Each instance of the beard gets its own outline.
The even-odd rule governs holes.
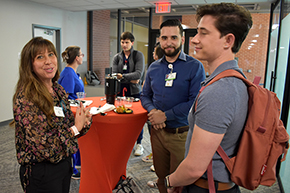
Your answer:
[[[164,54],[165,55],[169,57],[173,57],[177,55],[181,49],[181,44],[179,47],[175,48],[173,46],[174,50],[173,52],[169,52],[169,53],[164,50],[166,49],[162,49],[162,51]]]

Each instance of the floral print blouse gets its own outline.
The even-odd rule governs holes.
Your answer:
[[[32,102],[25,98],[23,90],[18,93],[13,109],[15,124],[15,140],[18,162],[22,165],[30,165],[39,162],[48,161],[52,163],[57,163],[77,152],[78,148],[77,138],[71,133],[70,127],[74,125],[74,115],[71,110],[69,102],[67,98],[66,93],[62,86],[57,83],[53,83],[54,94],[52,94],[54,102],[54,106],[61,107],[63,110],[65,117],[58,117],[53,112],[52,117],[51,125],[49,125],[45,114]],[[88,130],[90,125],[84,128],[81,132],[83,136]]]

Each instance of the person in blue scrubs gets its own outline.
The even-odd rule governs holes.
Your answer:
[[[80,47],[76,46],[70,46],[66,48],[66,49],[62,54],[63,61],[67,64],[66,66],[61,73],[58,81],[64,88],[69,95],[68,96],[69,99],[77,99],[77,97],[76,93],[79,92],[84,92],[84,84],[81,78],[80,74],[77,73],[77,70],[78,66],[82,64],[84,55],[81,50]]]
[[[80,47],[76,46],[68,46],[62,54],[63,61],[67,64],[66,66],[61,73],[59,78],[58,83],[63,86],[63,87],[67,93],[69,99],[77,99],[77,97],[76,93],[79,92],[84,92],[84,84],[81,78],[80,74],[77,73],[77,70],[78,66],[82,64],[84,55],[81,50]],[[77,153],[72,155],[73,161],[73,171],[72,178],[75,179],[80,179],[80,173],[76,168],[76,166],[80,166],[81,164],[80,156],[80,152],[78,149]]]

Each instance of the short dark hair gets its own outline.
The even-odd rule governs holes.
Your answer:
[[[123,32],[120,37],[120,40],[124,40],[128,39],[132,42],[134,42],[135,39],[132,33],[128,32]]]
[[[208,15],[210,15],[216,18],[215,25],[215,26],[221,34],[221,38],[222,37],[230,33],[231,33],[235,36],[235,40],[234,45],[232,48],[233,53],[237,53],[239,50],[249,31],[252,26],[252,19],[251,15],[249,11],[243,7],[232,3],[221,3],[217,4],[211,4],[202,6],[197,9],[196,18],[197,22],[199,22],[203,16]]]
[[[160,31],[163,27],[168,26],[166,27],[178,26],[180,30],[180,35],[183,36],[183,28],[180,21],[177,19],[169,19],[165,21],[160,25]]]

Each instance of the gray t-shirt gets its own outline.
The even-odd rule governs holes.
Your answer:
[[[248,104],[248,96],[247,87],[242,80],[234,77],[226,77],[228,78],[223,78],[205,88],[198,98],[197,108],[195,112],[193,105],[189,113],[188,118],[190,128],[188,134],[186,144],[186,151],[185,156],[187,156],[189,149],[193,131],[193,128],[195,124],[199,127],[210,132],[220,134],[225,134],[223,139],[221,145],[229,157],[235,155],[241,132],[244,126],[247,114]],[[221,182],[230,182],[230,175],[225,165],[219,155],[216,152],[213,158],[213,175],[215,180]],[[235,60],[234,60],[223,63],[219,66],[210,77],[208,77],[201,85],[206,85],[209,81],[222,71],[229,69],[234,69],[241,72]],[[206,173],[202,176],[207,179]]]

